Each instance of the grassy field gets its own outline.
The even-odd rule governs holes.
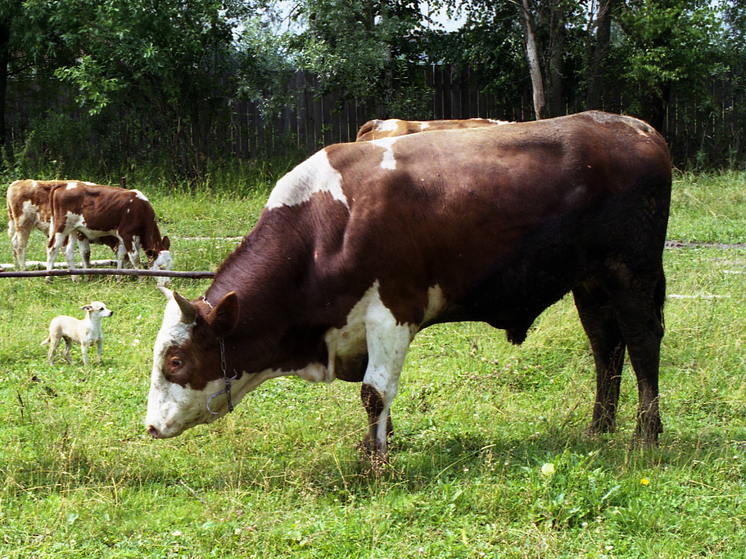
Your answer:
[[[571,300],[566,298],[543,314],[520,349],[506,343],[503,332],[472,323],[433,327],[420,333],[411,347],[393,412],[396,430],[390,466],[376,476],[360,458],[355,448],[366,423],[356,384],[313,385],[292,379],[270,381],[244,399],[233,414],[210,426],[200,426],[171,441],[150,440],[143,427],[154,339],[160,324],[165,301],[151,281],[100,279],[87,282],[0,279],[0,558],[336,557],[427,558],[634,558],[744,557],[746,542],[746,247],[732,246],[746,242],[746,174],[728,173],[706,176],[683,175],[676,179],[669,238],[697,245],[665,251],[669,287],[661,374],[663,433],[657,450],[630,449],[637,395],[633,372],[625,366],[618,433],[586,439],[595,386],[592,358]],[[213,270],[257,220],[268,191],[266,185],[234,195],[227,188],[206,194],[148,190],[148,185],[130,184],[147,192],[171,241],[177,270]],[[106,339],[103,365],[82,366],[79,349],[73,351],[74,364],[48,367],[43,341],[50,318],[62,313],[82,316],[78,307],[92,300],[102,300],[116,313],[103,323]],[[210,282],[179,280],[174,286],[189,298],[202,294]],[[43,237],[33,234],[29,258],[43,260]],[[8,239],[0,236],[0,261],[11,261]]]

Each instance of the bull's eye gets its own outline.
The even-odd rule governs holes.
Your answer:
[[[172,369],[177,369],[182,366],[182,361],[181,359],[177,357],[173,357],[171,360],[171,365]]]

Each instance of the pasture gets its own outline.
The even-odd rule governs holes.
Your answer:
[[[746,546],[746,206],[746,173],[676,177],[668,237],[683,244],[664,253],[669,287],[660,377],[663,430],[658,449],[631,448],[637,398],[632,369],[625,365],[617,432],[593,439],[583,435],[590,421],[595,385],[592,355],[569,296],[540,316],[522,347],[509,345],[503,332],[475,323],[435,326],[420,333],[412,344],[393,411],[392,463],[376,475],[360,458],[355,446],[363,436],[366,422],[357,384],[312,385],[296,379],[269,381],[246,397],[231,415],[210,426],[199,426],[172,440],[151,440],[143,428],[153,347],[165,302],[152,280],[99,278],[74,284],[64,277],[47,286],[42,278],[0,280],[0,558],[322,557],[375,558],[743,557]],[[176,270],[214,270],[257,219],[268,192],[266,186],[237,195],[225,190],[195,193],[149,189],[147,184],[131,184],[147,193],[171,242]],[[94,299],[104,301],[115,313],[104,325],[104,363],[83,368],[79,348],[72,349],[73,365],[48,366],[43,341],[50,319],[59,314],[83,317],[79,307]],[[210,281],[176,280],[173,287],[190,299],[203,293]],[[44,260],[44,239],[35,231],[29,244],[29,260]],[[7,235],[0,236],[0,260],[12,261]],[[100,246],[93,258],[109,257]]]

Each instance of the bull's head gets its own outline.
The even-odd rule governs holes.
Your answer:
[[[211,422],[227,413],[229,405],[226,395],[222,394],[212,400],[208,409],[209,398],[225,389],[224,376],[221,365],[220,342],[234,330],[238,319],[238,297],[232,292],[226,295],[213,307],[203,302],[191,302],[177,293],[159,287],[168,300],[161,329],[156,339],[146,422],[146,428],[155,438],[166,438],[179,435],[185,430],[198,424]],[[249,375],[241,375],[241,371],[230,370],[230,376],[239,375],[232,387],[232,397],[235,404],[246,393],[245,386]],[[235,367],[235,363],[228,364]]]

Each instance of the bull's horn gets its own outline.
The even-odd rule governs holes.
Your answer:
[[[194,322],[197,316],[198,312],[195,306],[188,300],[176,292],[173,292],[173,297],[176,301],[181,311],[181,321],[187,324]]]

